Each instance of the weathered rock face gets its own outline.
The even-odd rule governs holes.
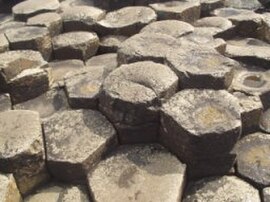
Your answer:
[[[64,9],[77,6],[93,6],[93,0],[63,0],[65,1],[61,1],[60,3],[60,7],[61,13]]]
[[[5,111],[11,110],[12,105],[11,102],[10,95],[8,94],[0,94],[0,112]]]
[[[258,133],[251,134],[247,136],[240,140],[236,146],[235,150],[237,154],[237,170],[239,174],[253,183],[257,186],[261,187],[265,187],[270,185],[269,168],[270,163],[269,158],[270,148],[269,146],[270,138],[268,134],[258,132]]]
[[[104,19],[98,22],[97,26],[97,30],[98,34],[105,35],[111,34],[118,35],[124,35],[129,36],[133,35],[137,33],[146,25],[156,20],[157,17],[155,13],[151,8],[145,7],[126,7],[116,11],[110,12],[106,15]]]
[[[225,176],[223,177],[211,178],[207,178],[190,184],[188,188],[187,192],[182,202],[203,201],[219,202],[222,201],[232,201],[243,202],[248,201],[261,202],[258,190],[253,187],[244,181],[236,177],[232,176]]]
[[[269,187],[264,189],[263,190],[263,201],[265,202],[269,202],[270,200],[270,188]]]
[[[186,166],[180,162],[177,158],[168,153],[165,149],[158,145],[142,145],[140,146],[122,146],[98,164],[96,169],[91,173],[89,174],[88,179],[89,187],[95,201],[105,202],[110,201],[112,197],[118,197],[114,200],[121,202],[130,201],[144,201],[177,202],[181,197],[185,182],[185,174]]]
[[[44,123],[45,143],[47,150],[47,162],[48,168],[54,177],[62,181],[76,182],[80,181],[84,181],[87,171],[93,167],[95,163],[97,163],[101,156],[116,144],[116,133],[112,125],[108,122],[106,118],[96,111],[88,110],[79,110],[75,111],[65,111],[54,114],[51,118]]]
[[[261,6],[258,0],[225,0],[225,6],[230,7],[241,9],[248,9],[252,10],[260,8]]]
[[[258,0],[262,5],[268,8],[270,5],[270,1],[268,0]]]
[[[38,0],[40,1],[32,0],[27,0],[15,5],[12,9],[12,10],[15,20],[24,21],[26,21],[28,18],[41,13],[57,11],[60,7],[60,4],[58,0]]]
[[[161,110],[161,134],[160,138],[162,143],[166,146],[184,162],[189,166],[189,173],[190,177],[200,177],[210,175],[224,174],[229,171],[228,166],[232,166],[233,162],[233,158],[230,154],[239,137],[240,137],[241,130],[240,107],[236,98],[224,90],[219,91],[209,90],[199,90],[195,89],[181,91],[172,97],[168,102],[164,104]],[[212,169],[218,166],[213,159],[224,159],[224,161],[229,162],[227,166],[221,165],[218,170]]]
[[[23,22],[13,21],[9,21],[7,22],[6,22],[2,24],[0,24],[0,33],[3,34],[8,30],[11,29],[16,28],[23,27],[27,24]]]
[[[202,0],[200,1],[201,5],[201,16],[209,16],[212,11],[219,8],[224,7],[225,0]]]
[[[48,175],[45,166],[45,151],[44,151],[42,134],[41,125],[38,113],[33,112],[29,111],[24,111],[16,110],[14,111],[8,111],[0,113],[0,159],[0,171],[6,173],[13,173],[17,183],[19,189],[22,194],[26,194],[41,184],[48,180]]]
[[[161,103],[162,102],[174,94],[178,89],[178,78],[167,66],[148,61],[143,62],[139,62],[121,66],[111,73],[106,79],[103,85],[103,91],[100,98],[100,109],[116,127],[118,131],[120,141],[124,143],[130,143],[151,142],[156,141],[158,128],[158,122],[159,118],[158,109]]]
[[[123,42],[128,38],[127,36],[117,35],[110,35],[100,38],[100,40],[99,53],[114,53],[118,51],[119,47],[120,47],[122,42]]]
[[[265,111],[261,117],[260,122],[260,127],[264,132],[269,133],[270,133],[270,109],[269,109]]]
[[[5,35],[4,34],[0,34],[0,53],[1,53],[5,52],[9,50],[9,43]]]
[[[20,202],[22,199],[20,193],[18,189],[14,178],[13,175],[9,174],[9,175],[0,174],[0,179],[1,183],[0,188],[0,201],[3,202]]]
[[[95,32],[89,32],[77,31],[79,32],[74,32],[66,33],[59,35],[53,38],[53,43],[54,55],[56,59],[64,60],[67,59],[75,59],[86,60],[95,55],[98,49],[99,43],[99,39]]]

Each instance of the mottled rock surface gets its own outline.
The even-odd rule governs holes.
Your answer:
[[[9,94],[0,94],[0,112],[5,111],[11,110],[12,105],[11,101],[10,96]]]
[[[100,41],[99,52],[102,53],[113,53],[117,52],[117,51],[121,45],[128,37],[127,36],[117,35],[110,35],[102,37],[101,36]]]
[[[3,202],[20,202],[22,199],[20,193],[18,189],[14,178],[13,175],[9,174],[9,175],[0,174],[0,179],[1,183],[0,188],[0,201]]]
[[[270,109],[266,110],[262,115],[260,121],[260,127],[264,132],[269,133],[270,133]]]

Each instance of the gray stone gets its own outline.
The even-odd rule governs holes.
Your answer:
[[[235,148],[237,155],[237,170],[238,174],[254,184],[259,187],[265,187],[270,185],[270,169],[269,171],[270,162],[269,158],[270,150],[269,144],[270,142],[270,138],[268,134],[257,132],[259,133],[254,133],[247,136],[241,139],[237,144]]]
[[[27,20],[27,25],[33,26],[37,26],[46,27],[49,31],[51,36],[53,36],[57,35],[61,33],[63,29],[63,25],[61,16],[59,14],[55,13],[44,13],[36,16],[32,17]]]
[[[270,133],[270,109],[267,109],[262,115],[260,121],[260,129],[267,133]]]
[[[115,35],[107,35],[109,36],[105,36],[100,39],[99,53],[112,53],[117,52],[122,42],[123,42],[128,38],[127,36]]]
[[[63,0],[65,1],[61,1],[60,4],[60,10],[62,11],[67,8],[78,6],[93,6],[93,0]]]
[[[184,162],[188,165],[193,172],[189,172],[189,175],[199,177],[216,174],[224,174],[227,168],[227,173],[230,169],[227,164],[220,166],[219,164],[220,169],[215,169],[217,165],[213,159],[227,159],[226,162],[233,160],[230,153],[241,134],[241,116],[240,106],[237,99],[225,90],[214,91],[216,90],[201,90],[195,89],[193,90],[185,90],[181,91],[175,95],[167,102],[163,106],[161,110],[161,128],[160,141],[166,146]],[[208,167],[208,170],[201,169],[200,167]],[[210,161],[212,160],[212,163],[206,163]],[[221,166],[227,166],[224,168]]]
[[[270,100],[270,72],[253,71],[241,70],[235,72],[233,80],[231,85],[230,88],[231,91],[235,91],[242,92],[249,95],[259,96],[264,107],[265,108],[267,109],[270,105],[269,98]]]
[[[164,63],[165,58],[167,54],[170,50],[173,50],[180,47],[180,44],[178,40],[168,35],[162,34],[145,33],[141,33],[133,36],[127,39],[127,40],[123,42],[118,51],[118,63],[121,64],[131,63],[133,62],[151,60],[155,62],[162,63]]]
[[[176,38],[179,38],[183,36],[191,33],[194,31],[194,27],[188,23],[177,20],[162,20],[164,21],[160,21],[154,22],[144,27],[141,31],[141,33],[155,33],[166,34]]]
[[[241,108],[242,129],[242,135],[245,135],[249,133],[254,132],[259,129],[259,126],[260,118],[263,112],[263,106],[261,101],[259,97],[257,96],[247,95],[243,93],[239,92],[236,92],[232,94],[237,97],[239,100],[239,101]]]
[[[27,24],[24,22],[11,21],[1,24],[0,25],[0,33],[3,34],[8,30],[11,29],[23,27]]]
[[[200,0],[184,0],[182,1],[170,1],[162,3],[158,3],[150,4],[149,6],[155,10],[158,16],[159,21],[160,20],[166,20],[170,19],[181,20],[187,22],[193,22],[198,19],[200,18],[201,10]]]
[[[90,190],[93,196],[94,201],[104,202],[111,201],[113,197],[114,200],[119,202],[134,201],[145,201],[168,202],[177,202],[181,199],[183,190],[185,185],[185,176],[186,166],[162,147],[158,145],[141,145],[139,146],[122,146],[115,151],[97,165],[97,167],[93,172],[89,174],[88,179]]]
[[[0,94],[0,112],[7,111],[12,109],[12,105],[11,101],[10,96],[9,94]]]
[[[63,20],[64,26],[64,30],[65,32],[76,31],[92,31],[94,26],[99,20],[103,19],[105,15],[105,11],[101,10],[101,9],[90,6],[71,6],[73,7],[68,7],[64,9],[62,14],[61,15]]]
[[[71,186],[73,187],[68,187],[60,194],[59,199],[62,202],[75,202],[73,201],[80,202],[90,202],[88,195],[88,194],[85,188],[81,186]]]
[[[270,202],[270,188],[268,187],[269,188],[264,188],[263,191],[263,201],[266,202]]]
[[[5,52],[9,50],[9,43],[7,39],[4,34],[0,34],[0,53],[1,53]]]
[[[148,61],[143,62],[139,62],[121,66],[112,72],[105,80],[100,98],[100,109],[114,125],[118,132],[119,138],[122,143],[131,143],[152,142],[157,140],[157,136],[159,119],[159,114],[158,112],[160,104],[175,93],[178,89],[178,78],[169,67],[156,63]]]
[[[6,173],[13,173],[17,183],[18,188],[23,195],[28,193],[38,186],[43,183],[48,179],[48,175],[46,171],[45,164],[45,153],[43,145],[43,141],[41,125],[40,120],[38,113],[30,111],[11,110],[4,112],[0,113],[0,143],[0,171]]]
[[[213,10],[224,7],[225,0],[202,0],[200,1],[201,5],[201,15],[202,17],[209,16],[210,16],[210,14]]]
[[[53,38],[53,43],[54,55],[56,59],[62,59],[60,60],[71,59],[77,59],[86,60],[95,55],[98,49],[99,45],[99,39],[96,33],[92,32],[89,32],[80,31],[76,32],[71,32],[62,34],[57,36]]]
[[[0,201],[3,202],[21,202],[22,200],[20,193],[18,189],[14,178],[12,174],[7,175],[1,174],[0,175],[0,182],[1,180],[0,189]]]
[[[1,13],[0,16],[0,25],[13,20],[13,16],[10,14]]]
[[[139,32],[143,27],[152,22],[156,20],[157,17],[155,11],[148,7],[142,7],[138,6],[136,7],[127,7],[114,11],[107,13],[107,14],[104,19],[98,22],[97,24],[97,28],[98,34],[103,35],[113,34],[114,35],[122,35],[131,36]]]
[[[256,202],[261,202],[258,189],[257,190],[249,184],[242,180],[234,176],[224,176],[222,177],[208,178],[197,181],[189,184],[189,185],[184,197],[183,202],[204,201],[219,202],[224,201],[245,202],[249,201]]]
[[[61,181],[74,182],[83,182],[87,173],[99,160],[103,154],[116,145],[117,140],[115,131],[113,127],[102,114],[96,111],[88,110],[79,110],[75,111],[65,111],[56,113],[48,120],[44,124],[45,144],[47,151],[47,166],[53,176]]]
[[[172,52],[167,55],[166,64],[178,75],[180,84],[180,88],[185,89],[185,88],[212,89],[227,89],[231,83],[233,76],[233,70],[238,64],[238,63],[217,53],[210,51],[207,49],[195,49],[184,47],[186,48],[177,49],[177,51],[173,50]]]
[[[62,111],[68,108],[68,104],[66,96],[64,91],[56,88],[51,90],[50,90],[43,94],[35,98],[30,100],[13,106],[14,109],[29,110],[38,112],[42,120],[44,120],[47,118],[60,111]]]
[[[270,14],[268,13],[264,13],[262,14],[263,18],[262,27],[259,31],[258,38],[265,41],[269,43],[270,41]]]
[[[57,11],[60,7],[60,4],[58,0],[38,0],[40,1],[32,0],[27,0],[15,5],[12,9],[12,10],[15,20],[24,21],[26,21],[29,17],[33,17],[33,16],[41,13]]]
[[[100,7],[106,10],[114,10],[119,9],[125,7],[132,6],[134,4],[134,0],[124,0],[126,1],[120,0],[101,0],[103,1],[97,0],[93,0],[95,6]]]
[[[45,60],[49,60],[51,56],[52,50],[51,38],[49,33],[47,29],[42,27],[26,26],[25,27],[21,27],[7,30],[5,34],[9,42],[11,51],[12,50],[35,50],[40,52],[44,58]]]
[[[253,10],[257,9],[261,7],[260,2],[259,4],[258,0],[225,0],[225,6],[228,7],[236,8],[241,9],[248,9]]]

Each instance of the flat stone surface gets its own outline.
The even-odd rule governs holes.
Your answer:
[[[155,33],[166,34],[176,38],[179,38],[183,36],[191,33],[194,31],[194,27],[188,23],[177,20],[162,20],[164,21],[160,21],[154,22],[148,25],[141,30],[141,33]]]
[[[119,64],[123,64],[135,62],[140,61],[144,61],[149,60],[160,63],[163,63],[167,53],[171,50],[173,50],[177,48],[179,48],[180,44],[175,38],[164,34],[142,33],[133,36],[124,41],[120,47],[118,51],[118,60]]]
[[[263,201],[266,202],[270,202],[270,188],[269,187],[264,189],[263,190]]]
[[[1,24],[0,25],[0,33],[3,34],[8,30],[11,29],[22,27],[23,27],[27,24],[25,22],[11,21]]]
[[[55,13],[43,13],[30,18],[27,21],[27,25],[33,26],[37,26],[46,27],[49,31],[51,36],[53,36],[57,35],[61,33],[63,29],[63,25],[61,16],[59,14]]]
[[[0,188],[0,201],[3,202],[18,202],[22,201],[22,199],[20,195],[20,193],[18,189],[14,178],[12,174],[7,175],[1,174],[0,175],[0,179],[1,183]]]
[[[100,157],[116,144],[116,133],[113,127],[102,114],[96,111],[88,110],[77,110],[73,111],[65,111],[54,114],[49,120],[44,123],[45,144],[47,151],[47,162],[48,168],[54,177],[62,181],[74,182],[83,181],[87,171],[93,167],[95,163],[99,162]]]
[[[261,7],[261,3],[260,5],[259,1],[255,0],[225,0],[225,6],[230,7],[242,9],[251,9],[249,10],[257,9]]]
[[[30,111],[13,110],[0,113],[0,168],[1,172],[8,173],[13,173],[17,183],[19,189],[22,194],[25,194],[33,190],[33,189],[46,181],[48,177],[45,166],[45,153],[43,145],[43,141],[41,125],[40,120],[38,113]]]
[[[15,19],[21,21],[26,21],[27,19],[28,18],[41,13],[57,11],[60,7],[60,4],[58,0],[38,0],[40,1],[32,0],[26,0],[14,6],[12,9],[13,14]]]
[[[138,6],[138,7],[134,6],[136,7],[127,7],[114,11],[107,13],[107,14],[104,19],[98,22],[97,26],[98,34],[104,35],[109,34],[120,35],[124,35],[131,36],[137,33],[146,25],[156,20],[157,17],[155,11],[148,7],[142,7]]]
[[[103,91],[100,98],[100,108],[103,112],[116,127],[119,134],[120,141],[124,142],[133,143],[154,141],[156,140],[158,121],[158,110],[160,103],[164,101],[174,94],[178,89],[178,78],[169,67],[156,63],[148,61],[143,62],[139,62],[121,66],[112,72],[105,80],[103,87]]]
[[[46,60],[47,60],[51,57],[52,49],[51,38],[49,33],[47,29],[42,27],[26,26],[25,27],[21,27],[7,30],[5,34],[9,42],[11,51],[12,50],[32,50],[39,51]]]
[[[122,43],[123,42],[128,38],[127,36],[117,35],[109,35],[100,38],[100,43],[99,50],[97,50],[101,53],[114,53],[118,50]]]
[[[74,6],[63,9],[63,13],[61,15],[63,20],[64,26],[64,30],[65,32],[76,31],[92,31],[94,26],[97,22],[105,17],[105,11],[102,10],[98,8],[90,6],[85,6],[81,5],[83,6]]]
[[[4,34],[0,34],[0,53],[1,53],[5,52],[9,50],[9,43],[7,39]]]
[[[269,160],[270,149],[269,145],[270,139],[269,135],[264,133],[258,132],[259,133],[254,133],[247,136],[241,139],[237,144],[235,148],[237,155],[237,172],[242,176],[250,181],[259,187],[265,187],[270,185],[270,170],[269,172],[270,158]]]
[[[247,202],[245,201],[261,202],[258,189],[257,190],[249,184],[242,180],[234,176],[225,176],[221,177],[213,178],[208,178],[192,183],[189,185],[184,197],[183,202],[204,201],[219,202],[224,201]]]
[[[63,0],[65,1],[61,1],[60,4],[60,10],[62,11],[66,8],[68,8],[76,6],[93,6],[94,4],[93,5],[93,0]]]
[[[9,94],[0,94],[0,112],[11,110],[12,106],[11,100]]]
[[[99,45],[99,39],[96,33],[92,32],[89,32],[79,31],[77,32],[71,32],[62,34],[57,36],[53,38],[53,43],[54,55],[56,59],[64,60],[67,59],[77,59],[86,60],[95,55],[98,49]]]
[[[212,89],[227,89],[231,83],[233,76],[233,69],[239,64],[232,60],[227,58],[220,54],[212,51],[207,50],[183,47],[185,48],[175,50],[169,53],[166,60],[166,64],[177,74],[179,78],[180,86],[183,89],[187,88]]]
[[[170,19],[181,20],[187,22],[193,22],[198,19],[200,18],[201,10],[200,0],[185,0],[183,1],[171,1],[158,3],[150,4],[149,6],[155,10],[158,16],[159,21],[160,20],[166,20]]]
[[[181,199],[185,183],[185,176],[186,166],[162,147],[158,145],[142,145],[140,146],[122,146],[108,156],[105,160],[101,161],[93,172],[89,174],[88,179],[89,187],[95,201],[104,202],[110,201],[112,197],[118,196],[116,200],[120,202],[133,201],[145,201],[176,202]]]
[[[269,133],[270,133],[270,109],[266,110],[262,115],[260,121],[260,130],[261,128],[264,132]]]

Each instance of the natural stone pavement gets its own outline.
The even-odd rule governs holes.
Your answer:
[[[270,0],[78,0],[0,0],[0,202],[165,202],[270,202],[270,13]]]

